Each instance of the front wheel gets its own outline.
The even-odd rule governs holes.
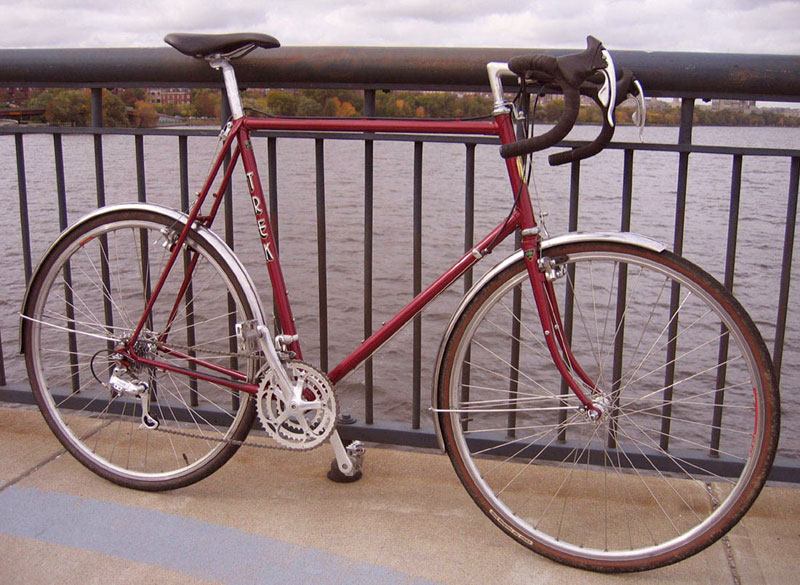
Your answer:
[[[547,350],[524,261],[520,259],[488,281],[460,313],[445,344],[437,391],[437,416],[452,463],[471,497],[492,521],[521,544],[562,563],[593,570],[612,572],[644,570],[676,562],[709,546],[733,526],[754,502],[768,475],[778,442],[779,398],[770,356],[756,327],[739,304],[718,282],[689,262],[666,251],[659,253],[625,244],[595,241],[559,245],[545,251],[564,272],[553,284],[563,324],[575,360],[590,379],[584,388],[603,414],[591,417],[560,377]]]
[[[191,376],[127,362],[115,351],[125,346],[140,320],[184,225],[179,217],[143,206],[100,211],[79,223],[59,239],[40,264],[30,286],[23,322],[24,349],[31,387],[44,418],[64,446],[84,465],[103,477],[124,486],[152,491],[182,487],[209,475],[231,457],[252,426],[256,409],[251,395],[215,382],[227,372],[254,372],[255,358],[238,355],[235,324],[255,318],[255,310],[223,249],[212,244],[213,237],[191,230],[132,351],[140,356],[192,372]],[[216,365],[218,372],[198,367],[197,360]]]

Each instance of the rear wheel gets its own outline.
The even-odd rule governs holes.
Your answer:
[[[34,394],[46,421],[64,446],[84,465],[101,476],[126,487],[150,490],[169,489],[188,485],[211,474],[233,455],[253,424],[255,410],[253,396],[210,381],[126,362],[115,353],[133,333],[183,226],[172,217],[149,209],[127,209],[96,214],[77,225],[46,255],[31,284],[23,333],[27,368]],[[254,318],[254,310],[226,259],[207,239],[191,231],[133,351],[140,356],[197,372],[191,356],[230,370],[254,373],[253,357],[238,356],[234,324]],[[189,286],[181,296],[184,274],[195,261]],[[177,298],[177,313],[165,338],[164,333]],[[220,378],[227,374],[209,372]]]
[[[779,399],[770,357],[759,333],[740,305],[721,285],[694,265],[668,252],[659,253],[619,243],[585,242],[557,246],[546,251],[566,273],[553,283],[573,355],[593,383],[585,388],[604,412],[598,421],[589,416],[556,370],[544,343],[525,263],[521,259],[488,281],[460,314],[446,343],[438,385],[438,416],[449,455],[462,482],[479,507],[498,526],[522,544],[559,562],[599,571],[636,571],[670,564],[704,549],[730,529],[752,504],[766,480],[778,442]]]

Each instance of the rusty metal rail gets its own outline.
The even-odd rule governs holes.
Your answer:
[[[286,47],[255,52],[237,63],[237,75],[242,85],[248,87],[393,89],[413,89],[459,91],[476,91],[488,88],[484,64],[490,61],[505,61],[519,53],[542,52],[559,56],[572,50],[521,48],[480,49],[474,48],[420,48],[338,47]],[[216,87],[221,85],[219,76],[202,61],[184,56],[169,48],[74,49],[24,49],[0,51],[0,87],[36,86],[119,87]],[[670,52],[614,51],[612,39],[606,39],[617,63],[636,72],[650,95],[701,99],[720,98],[786,101],[800,101],[800,55],[715,54]]]

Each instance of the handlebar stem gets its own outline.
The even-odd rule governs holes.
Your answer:
[[[493,115],[497,115],[509,112],[513,106],[505,99],[501,78],[503,76],[516,76],[509,68],[507,63],[501,62],[491,62],[486,65],[493,99]]]

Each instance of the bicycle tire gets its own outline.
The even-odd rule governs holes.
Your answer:
[[[254,422],[255,406],[252,396],[211,382],[147,368],[136,374],[150,385],[150,411],[159,427],[150,431],[143,426],[141,399],[110,390],[109,377],[115,362],[111,353],[133,331],[183,225],[176,214],[162,213],[152,206],[129,206],[95,212],[69,229],[46,254],[31,281],[22,325],[23,345],[29,378],[37,404],[51,429],[68,451],[92,472],[125,487],[153,491],[189,486],[220,468],[235,453]],[[153,309],[151,321],[141,335],[145,348],[161,359],[190,369],[186,355],[202,356],[220,365],[230,365],[237,348],[229,314],[238,322],[254,318],[256,311],[224,255],[195,229],[191,231]],[[165,346],[178,345],[185,358],[169,357],[146,341],[155,339],[175,301],[191,254],[197,252],[198,260]],[[254,359],[248,358],[237,366],[251,375],[255,368]]]
[[[595,401],[605,406],[603,419],[593,422],[563,383],[546,349],[523,256],[486,282],[463,308],[444,344],[437,390],[437,415],[445,446],[459,478],[477,505],[500,529],[531,550],[568,565],[603,572],[639,571],[671,564],[703,550],[725,534],[748,510],[766,481],[778,443],[780,407],[776,380],[768,351],[754,323],[733,296],[706,272],[668,251],[658,252],[622,243],[593,241],[557,245],[545,253],[567,270],[553,285],[574,357],[596,387]]]

